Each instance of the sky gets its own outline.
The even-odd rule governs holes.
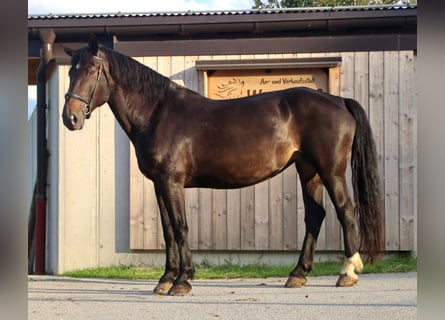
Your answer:
[[[72,1],[50,0],[28,0],[28,14],[85,13],[106,13],[129,12],[153,12],[176,11],[185,11],[192,10],[196,11],[205,10],[244,9],[251,9],[254,0],[151,0],[147,1],[135,0],[116,1],[104,0],[78,0]]]
[[[189,11],[223,10],[244,9],[251,9],[253,5],[254,0],[151,0],[147,1],[141,0],[127,0],[121,1],[99,0],[78,0],[72,1],[50,0],[28,0],[28,15],[39,14],[43,15],[54,14],[91,13],[111,13],[124,12],[126,13],[145,12]],[[35,107],[36,101],[36,86],[28,86],[28,118],[30,116]]]

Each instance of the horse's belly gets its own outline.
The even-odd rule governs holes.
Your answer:
[[[206,164],[201,163],[202,170],[197,169],[194,176],[185,187],[196,187],[219,188],[227,189],[244,187],[258,183],[274,176],[288,166],[292,161],[293,150],[289,150],[281,155],[271,154],[267,155],[263,153],[235,153],[230,156],[209,159]]]

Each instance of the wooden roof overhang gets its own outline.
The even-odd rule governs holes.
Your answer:
[[[403,50],[417,50],[417,5],[406,5],[401,7],[389,6],[343,7],[298,9],[188,12],[94,14],[40,15],[28,16],[28,48],[29,84],[35,83],[35,75],[43,42],[41,32],[49,30],[55,34],[55,40],[53,48],[53,58],[62,62],[68,58],[58,44],[69,46],[74,48],[84,46],[91,33],[95,34],[102,44],[131,56],[196,55],[281,53]]]

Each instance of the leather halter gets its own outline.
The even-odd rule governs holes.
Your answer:
[[[108,79],[104,70],[103,69],[103,59],[102,57],[92,56],[96,59],[100,59],[100,64],[97,79],[90,96],[89,98],[86,98],[79,95],[71,92],[69,90],[65,95],[65,101],[67,101],[71,98],[76,99],[80,101],[85,103],[84,108],[83,106],[82,111],[86,119],[89,119],[91,115],[92,110],[91,109],[91,102],[93,99],[102,74],[103,73],[108,84],[109,87],[109,84]]]

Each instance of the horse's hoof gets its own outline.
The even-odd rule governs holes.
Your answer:
[[[301,277],[289,276],[288,280],[286,281],[285,286],[287,288],[302,288],[300,287],[306,286],[305,285],[307,281],[306,277]]]
[[[155,295],[168,295],[170,290],[173,286],[173,281],[164,281],[166,282],[162,282],[158,283],[158,284],[153,291]]]
[[[339,287],[345,287],[354,286],[358,281],[358,277],[353,277],[346,274],[341,274],[338,279],[336,283],[336,286]]]
[[[192,287],[187,281],[182,282],[178,283],[177,283],[172,286],[168,293],[170,295],[178,296],[185,295],[191,291]]]

